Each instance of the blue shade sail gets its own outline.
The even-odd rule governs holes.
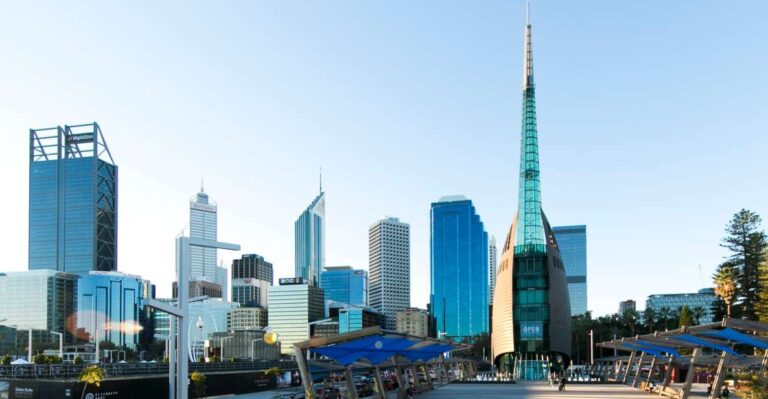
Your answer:
[[[768,341],[749,335],[737,331],[730,328],[726,328],[722,330],[710,332],[702,332],[701,334],[744,344],[763,349],[768,349]]]
[[[361,360],[367,360],[376,365],[388,360],[393,356],[400,356],[413,361],[427,361],[437,357],[446,352],[454,350],[454,346],[447,344],[437,344],[415,348],[412,348],[421,341],[402,337],[387,337],[376,335],[319,348],[312,348],[311,351],[328,357],[345,366]]]
[[[688,342],[694,344],[709,348],[727,352],[728,353],[734,355],[738,355],[738,353],[734,351],[729,347],[724,345],[715,344],[695,336],[688,334],[683,334],[670,337],[671,339]]]

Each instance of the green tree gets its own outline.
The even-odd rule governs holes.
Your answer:
[[[97,365],[93,365],[84,368],[78,378],[79,382],[84,382],[85,384],[82,392],[81,399],[83,399],[87,390],[88,384],[97,386],[95,387],[100,387],[100,384],[106,376],[105,371]]]
[[[649,307],[647,307],[644,311],[643,313],[645,324],[647,328],[647,332],[649,333],[653,333],[655,329],[655,323],[657,315],[653,308]]]
[[[734,267],[730,261],[720,264],[714,276],[715,290],[715,294],[724,302],[726,309],[725,316],[729,318],[732,316],[732,306],[737,287],[736,286]]]
[[[758,214],[746,209],[742,209],[734,215],[725,228],[726,235],[723,239],[721,245],[732,252],[728,259],[734,267],[734,274],[736,285],[736,304],[739,308],[741,317],[745,317],[751,320],[757,320],[756,308],[759,300],[759,267],[762,262],[768,243],[765,232],[760,229],[761,218]]]
[[[679,327],[686,326],[690,326],[694,325],[694,321],[690,310],[688,306],[684,305],[681,310],[680,312],[679,321]]]
[[[658,314],[659,322],[662,323],[664,329],[667,330],[669,329],[669,323],[671,315],[672,310],[668,307],[664,306],[659,309]]]
[[[12,356],[11,358],[10,354],[7,354],[0,358],[0,365],[10,365],[12,361]]]
[[[695,325],[699,325],[700,323],[701,318],[706,314],[706,310],[704,307],[700,306],[696,306],[692,309],[691,310],[691,314]]]
[[[627,330],[630,336],[636,336],[636,325],[637,321],[640,317],[638,312],[633,309],[626,309],[620,316],[620,320],[623,325]]]
[[[84,363],[83,359],[80,357],[78,356],[74,358],[73,363],[76,365],[80,365]]]
[[[767,249],[759,268],[759,286],[758,301],[756,305],[756,313],[759,321],[768,323],[768,251]]]

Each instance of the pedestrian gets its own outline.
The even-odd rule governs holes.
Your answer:
[[[723,398],[729,398],[729,396],[730,392],[727,385],[726,384],[723,388],[721,396]]]
[[[564,391],[565,389],[567,377],[565,377],[564,375],[560,378],[560,382],[558,388],[559,391]]]

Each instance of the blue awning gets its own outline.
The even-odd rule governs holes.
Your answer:
[[[676,349],[676,348],[659,345],[647,342],[648,341],[642,341],[638,340],[636,343],[644,347],[646,347],[656,351],[666,353],[673,356],[678,357],[682,356]]]
[[[642,346],[635,343],[625,342],[621,344],[637,351],[641,351],[655,356],[662,357],[663,355],[661,352],[654,349]]]
[[[687,334],[679,335],[668,337],[675,340],[683,341],[695,344],[700,346],[727,352],[728,353],[734,355],[738,355],[738,353],[732,350],[730,347],[709,342],[698,337],[691,335]]]
[[[371,335],[352,340],[309,349],[314,352],[328,357],[345,366],[361,360],[369,360],[372,364],[377,365],[395,356],[401,356],[413,362],[418,361],[427,361],[437,357],[444,353],[456,349],[453,345],[442,343],[436,341],[432,344],[413,337],[386,335]]]
[[[730,328],[726,328],[718,331],[703,332],[699,334],[710,336],[756,347],[762,349],[768,349],[768,341],[761,339],[757,337],[739,332]]]

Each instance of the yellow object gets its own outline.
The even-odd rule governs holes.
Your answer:
[[[272,332],[267,332],[266,334],[265,332],[263,339],[266,344],[272,345],[276,343],[278,339],[278,337],[276,333]]]

